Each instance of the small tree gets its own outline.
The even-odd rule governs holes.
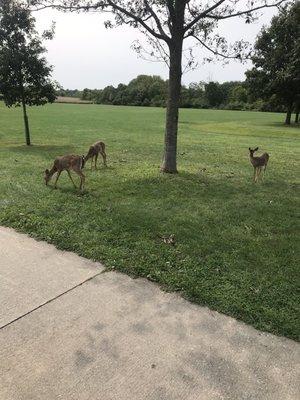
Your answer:
[[[270,27],[263,29],[257,39],[255,46],[255,52],[252,60],[254,65],[253,69],[246,72],[250,93],[255,98],[260,97],[267,100],[274,94],[280,103],[286,106],[287,113],[285,123],[290,125],[293,108],[299,107],[300,87],[300,1],[297,2],[282,9],[279,14],[273,18]]]
[[[0,0],[0,92],[7,107],[22,105],[24,119],[26,142],[27,146],[31,144],[29,126],[26,105],[41,105],[55,100],[55,90],[53,85],[50,81],[50,77],[52,68],[48,65],[46,60],[43,56],[45,50],[41,44],[41,40],[35,29],[35,20],[26,7],[19,2],[14,0]],[[52,32],[45,32],[45,37],[51,38]]]

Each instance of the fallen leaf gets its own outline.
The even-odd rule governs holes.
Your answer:
[[[175,245],[175,238],[174,234],[172,234],[168,236],[161,236],[161,240],[166,244]]]

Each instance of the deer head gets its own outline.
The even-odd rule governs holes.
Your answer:
[[[252,149],[249,147],[250,156],[253,157],[254,151],[255,153],[258,149],[258,147],[257,147],[254,149]]]
[[[44,173],[44,176],[45,184],[48,185],[48,183],[51,177],[49,169],[46,169]]]

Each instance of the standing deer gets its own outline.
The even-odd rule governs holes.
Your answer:
[[[264,153],[260,156],[258,157],[254,157],[253,155],[258,149],[258,147],[254,149],[249,148],[251,165],[252,164],[254,168],[254,174],[253,178],[254,182],[257,182],[258,179],[263,167],[264,167],[264,171],[266,170],[268,161],[269,159],[269,155],[268,153]]]
[[[93,163],[93,159],[95,159],[95,169],[97,169],[97,161],[99,153],[102,155],[103,161],[104,166],[106,166],[106,158],[105,147],[105,143],[101,141],[99,141],[90,146],[90,147],[85,159],[86,161],[91,158],[91,168],[92,170]]]
[[[54,186],[55,190],[57,187],[57,182],[62,171],[67,171],[68,175],[74,186],[76,189],[76,186],[73,180],[71,175],[70,170],[73,170],[76,174],[80,176],[80,190],[82,190],[84,185],[85,180],[85,176],[82,172],[85,162],[85,157],[77,155],[64,155],[66,156],[57,157],[54,161],[53,165],[50,171],[46,168],[44,177],[46,186],[54,174],[57,173],[57,174]]]

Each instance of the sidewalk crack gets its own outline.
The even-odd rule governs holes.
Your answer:
[[[81,286],[95,278],[100,275],[108,271],[104,269],[104,270],[88,278],[72,287],[52,298],[48,300],[34,308],[12,320],[5,324],[1,326],[0,325],[0,330],[1,330],[7,327],[17,321],[23,318],[46,305],[52,302],[66,294]]]

